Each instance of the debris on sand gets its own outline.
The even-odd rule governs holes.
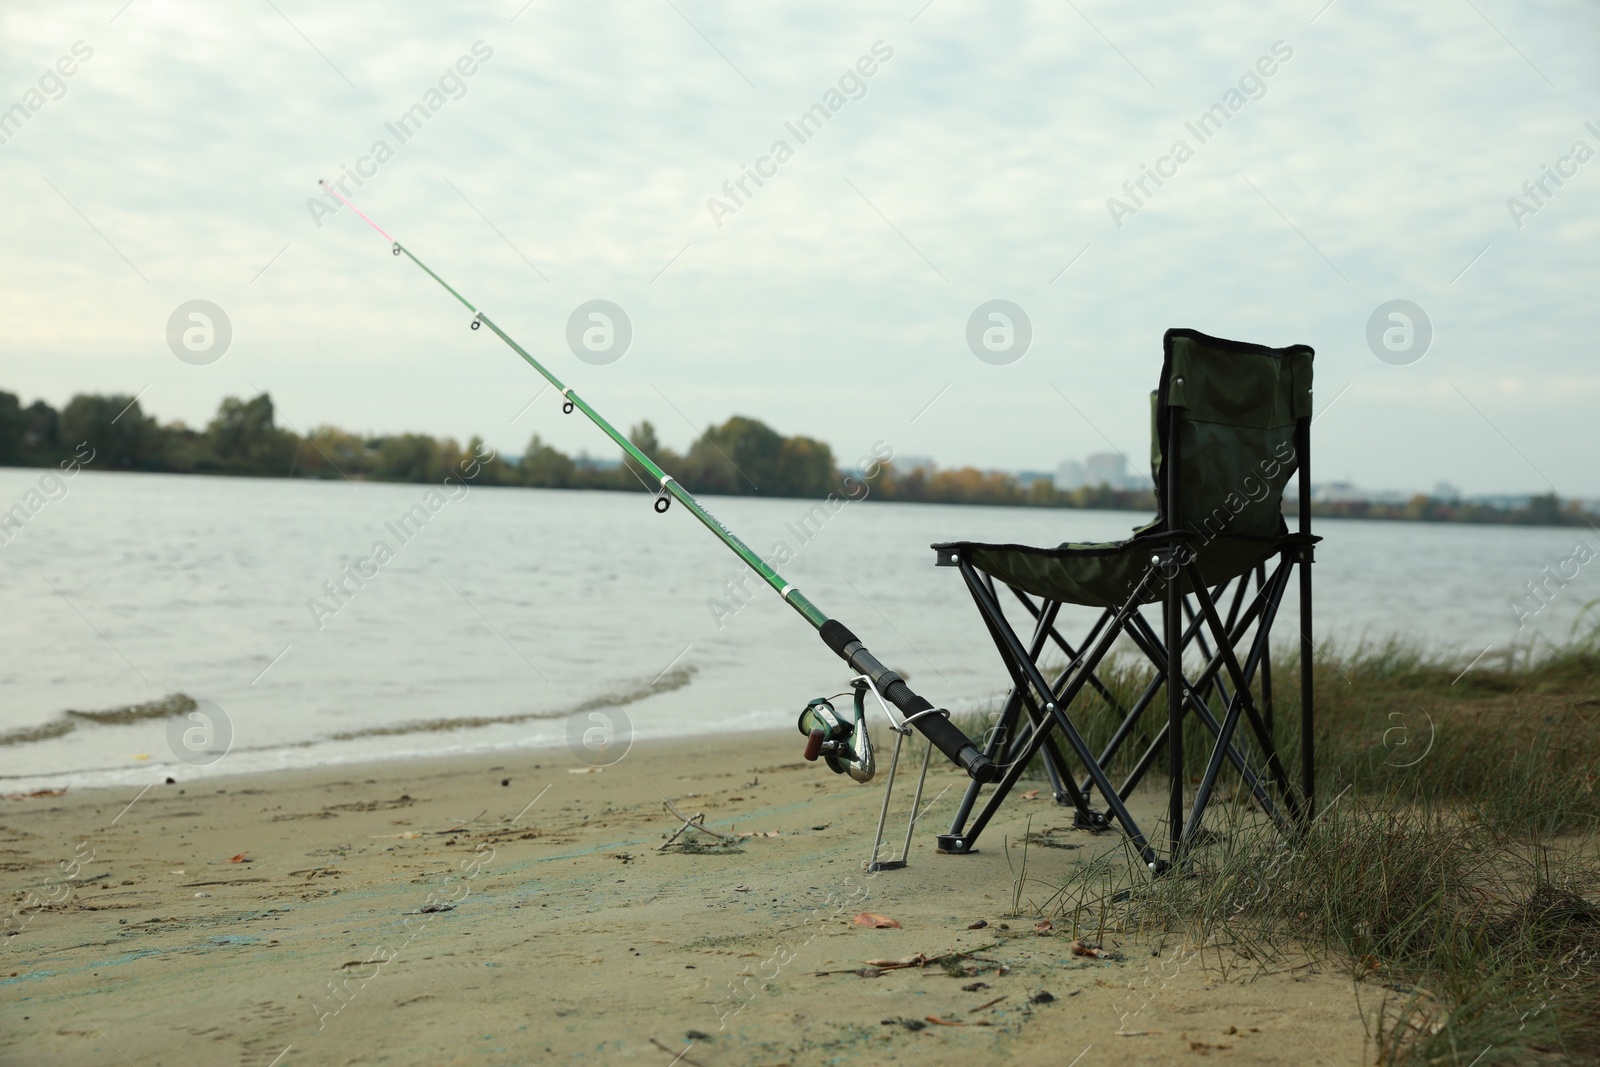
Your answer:
[[[888,970],[910,968],[922,968],[929,962],[929,958],[923,953],[919,953],[913,956],[897,960],[880,959],[864,961],[867,966]]]
[[[738,838],[709,828],[704,826],[705,812],[699,812],[692,816],[687,816],[669,800],[664,800],[665,807],[674,816],[681,821],[682,825],[670,835],[662,845],[658,846],[657,851],[662,851],[678,842],[678,838],[687,832],[692,831],[717,839],[720,843],[729,844],[737,843]],[[705,851],[702,849],[683,848],[690,843],[686,841],[679,845],[685,851]],[[746,837],[752,835],[740,835]]]
[[[4,798],[8,800],[23,800],[36,798],[62,796],[68,791],[65,787],[57,789],[39,789],[24,793],[15,793],[5,794]]]
[[[894,919],[885,916],[867,912],[857,913],[852,921],[852,925],[880,929],[890,928],[897,929],[903,928],[901,923]]]
[[[824,977],[839,974],[851,974],[865,978],[875,978],[880,977],[885,973],[883,969],[871,966],[864,966],[860,968],[813,972],[814,977]]]
[[[693,1044],[693,1039],[682,1051],[675,1052],[652,1036],[649,1040],[652,1045],[668,1055],[674,1056],[674,1063],[680,1062],[692,1065],[692,1067],[703,1067],[699,1062],[688,1057],[686,1053]]]
[[[898,1025],[914,1032],[922,1030],[928,1026],[924,1020],[909,1018],[886,1018],[881,1020],[881,1025],[891,1026]]]

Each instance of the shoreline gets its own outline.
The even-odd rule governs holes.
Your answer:
[[[530,754],[489,753],[238,775],[170,785],[92,789],[0,805],[0,842],[18,930],[0,946],[7,1023],[0,1031],[0,1060],[46,1064],[190,1062],[195,1044],[212,1060],[281,1067],[302,1063],[669,1062],[680,1053],[702,1067],[815,1063],[843,1057],[867,1062],[1064,1064],[1088,1045],[1121,1061],[1173,1062],[1221,1048],[1239,1063],[1281,1063],[1285,1054],[1363,1063],[1376,989],[1363,995],[1336,967],[1295,960],[1247,979],[1213,970],[1191,945],[1107,941],[1108,960],[1074,956],[1070,929],[1035,930],[1038,908],[1073,865],[1122,851],[1121,837],[1070,830],[1071,817],[1046,800],[1008,805],[970,856],[937,856],[932,836],[947,825],[966,780],[956,769],[933,765],[907,869],[863,874],[882,794],[801,760],[799,734],[769,732],[637,743],[619,762],[598,771]],[[736,842],[659,850],[678,822],[665,812],[664,797]],[[897,855],[914,779],[902,778],[885,834]],[[1019,838],[1032,831],[1020,916],[1011,917]],[[1131,802],[1140,819],[1153,819],[1162,797],[1140,792]],[[895,918],[898,929],[853,925],[858,910]],[[916,959],[935,962],[881,970],[866,961]],[[30,894],[49,903],[17,912]]]
[[[124,766],[104,766],[40,775],[0,775],[0,792],[8,795],[42,789],[63,788],[75,793],[132,787],[152,779],[163,784],[165,778],[176,778],[178,782],[209,783],[231,778],[326,772],[371,766],[402,765],[428,761],[477,761],[534,754],[565,758],[574,768],[586,765],[573,756],[566,740],[553,738],[534,742],[512,742],[430,752],[421,750],[373,755],[319,759],[307,763],[269,767],[213,769],[226,761],[226,756],[209,766],[138,761]],[[753,738],[785,736],[788,732],[778,727],[753,725],[741,727],[714,724],[703,731],[636,736],[630,740],[628,752],[636,745],[657,746],[692,743],[706,737]],[[322,740],[236,751],[270,755],[300,751],[324,744]],[[70,779],[83,775],[102,776],[120,775],[130,779],[79,783]],[[796,732],[797,748],[803,748],[804,739]]]

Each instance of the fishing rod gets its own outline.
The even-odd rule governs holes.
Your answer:
[[[676,499],[817,631],[825,644],[860,675],[868,679],[878,693],[905,716],[904,725],[913,725],[938,749],[977,782],[991,782],[999,776],[998,768],[945,713],[914,692],[901,676],[881,663],[845,625],[824,613],[709,512],[696,498],[486,315],[326,181],[318,182],[390,243],[393,256],[406,256],[472,313],[471,329],[485,325],[564,397],[563,412],[581,411],[659,484],[654,509],[663,514]],[[852,730],[829,716],[812,729],[806,755],[813,760],[821,749],[843,751]]]

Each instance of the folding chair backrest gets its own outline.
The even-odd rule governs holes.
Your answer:
[[[1164,337],[1165,359],[1154,411],[1156,455],[1153,473],[1163,514],[1171,529],[1187,529],[1207,542],[1221,536],[1271,539],[1283,533],[1282,495],[1289,478],[1297,468],[1296,421],[1311,415],[1313,350],[1304,345],[1275,348],[1213,338],[1189,329],[1172,329]],[[1177,431],[1177,515],[1168,512],[1167,456],[1172,453],[1167,437],[1175,424]]]

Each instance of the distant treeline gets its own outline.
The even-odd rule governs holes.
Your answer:
[[[53,466],[75,455],[87,469],[424,483],[441,482],[485,449],[476,435],[464,447],[453,439],[417,434],[366,436],[323,425],[303,436],[276,426],[273,401],[265,392],[249,400],[227,397],[203,430],[176,421],[165,425],[143,412],[134,396],[78,394],[60,411],[41,400],[23,407],[16,395],[0,390],[0,466]],[[633,427],[629,439],[694,494],[821,498],[831,493],[890,501],[1153,511],[1153,493],[1100,486],[1058,491],[1047,478],[1023,486],[1013,474],[973,469],[897,468],[889,446],[881,442],[849,467],[841,467],[827,444],[805,436],[785,437],[756,419],[737,416],[708,429],[682,454],[662,445],[648,421]],[[565,455],[535,434],[515,462],[497,456],[483,463],[476,484],[541,488],[655,492],[655,482],[629,458],[616,465]],[[1511,509],[1418,496],[1404,504],[1341,502],[1314,505],[1314,513],[1328,517],[1552,525],[1587,525],[1600,519],[1551,494]]]

